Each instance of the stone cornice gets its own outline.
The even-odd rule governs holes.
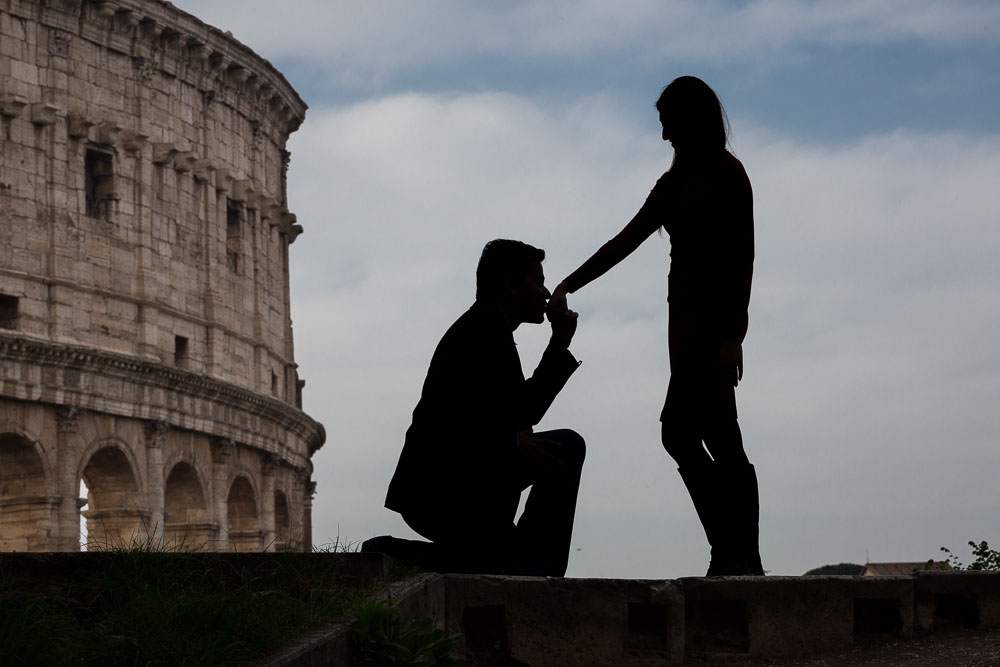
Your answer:
[[[287,133],[295,131],[303,121],[307,105],[278,70],[268,61],[229,34],[208,24],[162,0],[48,0],[44,2],[15,2],[10,8],[11,13],[34,19],[57,30],[78,34],[90,39],[102,34],[109,48],[129,52],[136,57],[144,55],[136,51],[140,44],[162,55],[164,70],[174,69],[179,62],[201,68],[207,73],[214,71],[222,78],[242,88],[270,106],[284,122]]]
[[[180,311],[160,301],[148,302],[133,295],[77,284],[70,280],[28,274],[22,271],[11,270],[0,267],[0,276],[7,276],[14,279],[34,282],[48,287],[55,286],[71,289],[78,293],[123,301],[138,306],[148,306],[177,319],[195,324],[202,327],[212,327],[224,331],[226,335],[252,347],[263,347],[271,356],[285,367],[298,367],[294,360],[287,357],[279,350],[264,346],[256,339],[214,320],[209,320],[190,313]],[[285,228],[279,227],[279,232],[285,232]]]
[[[311,470],[310,456],[323,445],[326,436],[323,426],[290,404],[207,376],[117,353],[75,345],[61,344],[0,331],[0,362],[16,362],[22,365],[19,374],[0,374],[0,397],[36,401],[149,420],[163,421],[175,427],[205,433],[268,452],[300,470]]]

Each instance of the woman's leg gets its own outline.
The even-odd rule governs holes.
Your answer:
[[[729,571],[723,574],[764,575],[759,552],[759,495],[755,469],[748,459],[743,446],[741,431],[735,417],[719,420],[705,431],[706,446],[714,460],[714,479],[720,535],[718,541],[723,544],[724,556]]]
[[[713,420],[703,428],[705,446],[714,461],[720,464],[729,465],[749,465],[749,461],[745,452],[740,428],[736,417],[726,417]]]

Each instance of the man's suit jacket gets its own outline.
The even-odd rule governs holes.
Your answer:
[[[515,465],[518,431],[536,426],[579,363],[567,349],[549,345],[531,378],[525,380],[509,323],[501,307],[492,301],[479,300],[448,329],[435,350],[385,502],[386,507],[397,512],[477,517],[486,520],[513,520],[521,490]]]

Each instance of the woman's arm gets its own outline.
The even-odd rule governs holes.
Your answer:
[[[659,204],[664,179],[660,179],[642,207],[627,225],[614,237],[603,245],[587,260],[556,287],[550,300],[550,306],[557,310],[566,308],[566,294],[575,292],[594,280],[600,277],[628,256],[662,224],[662,208]]]
[[[724,214],[727,222],[726,232],[721,241],[720,251],[723,262],[725,292],[719,305],[722,313],[723,339],[741,343],[746,335],[748,324],[748,314],[754,262],[754,223],[752,186],[740,162],[733,157],[732,167],[727,174],[728,205]]]

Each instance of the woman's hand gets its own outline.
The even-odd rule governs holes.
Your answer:
[[[551,322],[553,314],[564,314],[568,313],[567,290],[564,283],[559,283],[552,293],[548,302],[546,310],[548,316]]]
[[[733,387],[737,386],[743,375],[743,353],[741,343],[734,341],[724,341],[720,348],[719,361],[725,372],[731,372]]]
[[[552,341],[561,347],[568,348],[576,331],[578,314],[568,308],[565,287],[561,282],[552,294],[546,307],[546,314],[552,329]]]

